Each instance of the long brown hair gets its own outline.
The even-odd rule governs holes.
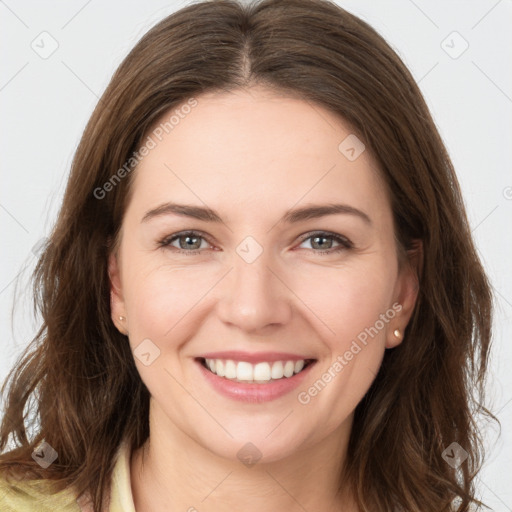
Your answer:
[[[138,375],[126,337],[119,333],[111,321],[107,259],[119,231],[134,172],[127,165],[158,117],[207,91],[225,91],[261,84],[327,108],[351,125],[376,158],[390,192],[398,245],[405,251],[412,248],[414,239],[423,242],[423,259],[417,304],[401,345],[386,352],[378,375],[356,411],[344,474],[363,511],[438,512],[452,510],[450,503],[459,498],[457,510],[463,512],[475,498],[474,480],[483,460],[483,445],[475,414],[493,415],[482,405],[491,335],[492,295],[473,242],[453,166],[419,89],[399,57],[372,27],[328,0],[266,0],[245,5],[232,0],[195,2],[162,20],[142,38],[118,68],[91,117],[75,155],[60,214],[34,273],[34,294],[43,318],[41,329],[5,383],[6,407],[0,433],[0,449],[5,450],[11,439],[16,447],[0,455],[0,469],[54,482],[56,489],[71,485],[79,492],[90,490],[98,511],[108,488],[115,453],[124,438],[136,450],[148,438],[149,393]],[[58,451],[58,460],[43,470],[30,458],[35,446],[43,439]],[[442,458],[442,452],[455,441],[470,455],[456,470]],[[31,410],[35,435],[26,435]]]

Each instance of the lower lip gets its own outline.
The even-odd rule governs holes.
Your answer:
[[[214,389],[222,395],[232,399],[244,402],[259,403],[271,401],[276,399],[289,393],[300,385],[314,365],[316,361],[310,364],[300,372],[288,378],[283,378],[266,384],[244,383],[237,382],[218,376],[205,368],[201,362],[197,360],[195,362],[206,380]]]

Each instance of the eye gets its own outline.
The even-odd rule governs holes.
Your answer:
[[[176,233],[165,238],[158,243],[159,247],[167,248],[171,247],[180,253],[193,254],[197,254],[210,245],[202,234],[196,231],[187,231],[185,232]],[[202,246],[203,241],[208,246],[206,247]],[[178,246],[172,245],[177,242]]]
[[[319,231],[321,232],[308,233],[302,236],[302,241],[301,245],[306,241],[312,240],[311,241],[312,251],[317,254],[331,254],[336,253],[353,248],[352,242],[346,238],[338,234]],[[333,247],[333,242],[340,244],[337,246]],[[316,249],[322,249],[320,250],[314,250]]]
[[[173,234],[159,241],[158,246],[164,248],[170,248],[179,253],[191,255],[198,254],[203,250],[209,248],[211,245],[203,234],[197,231],[186,231]],[[319,231],[321,232],[308,233],[301,236],[301,245],[307,241],[311,240],[311,251],[317,254],[324,255],[336,253],[353,248],[352,242],[345,237],[334,233]],[[333,247],[333,243],[339,244]]]

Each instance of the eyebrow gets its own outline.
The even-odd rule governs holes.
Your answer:
[[[336,214],[343,214],[355,216],[361,219],[368,225],[372,224],[370,217],[364,212],[354,207],[344,204],[327,204],[323,205],[311,205],[295,209],[291,209],[286,212],[279,222],[292,223],[297,223],[303,221]],[[142,222],[146,222],[156,217],[172,214],[192,218],[206,222],[223,223],[223,220],[215,210],[205,207],[168,202],[148,211],[142,218]]]

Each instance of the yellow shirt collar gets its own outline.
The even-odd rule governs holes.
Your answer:
[[[110,491],[110,499],[108,512],[136,512],[131,489],[130,468],[131,451],[128,443],[125,440],[120,446],[116,455],[115,464],[112,475],[112,479]],[[83,495],[76,501],[80,508],[81,512],[93,512],[92,504],[91,506],[87,495]]]

